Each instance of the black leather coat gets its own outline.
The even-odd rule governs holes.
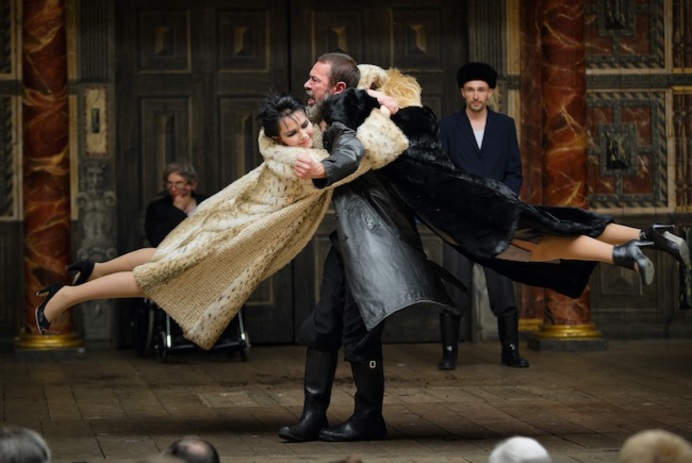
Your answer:
[[[375,172],[371,171],[335,189],[333,196],[333,202],[336,215],[338,240],[335,244],[340,252],[344,263],[344,268],[351,292],[358,305],[366,328],[372,329],[390,315],[402,309],[413,306],[452,306],[452,302],[434,269],[428,261],[420,239],[412,212]],[[345,156],[327,165],[328,184],[339,180],[353,171],[353,163],[358,161],[357,156]],[[331,151],[335,142],[343,152],[343,145],[358,142],[349,139],[344,126],[334,121],[324,136],[325,147]],[[324,185],[325,181],[315,181],[316,186]],[[359,125],[362,119],[353,123]]]

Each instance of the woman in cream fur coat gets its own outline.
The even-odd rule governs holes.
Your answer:
[[[290,262],[309,242],[325,214],[331,200],[332,189],[365,173],[388,164],[407,148],[407,141],[402,132],[389,120],[387,112],[374,109],[357,131],[357,141],[351,130],[340,124],[333,124],[324,134],[333,138],[331,153],[323,149],[323,136],[320,130],[314,129],[310,148],[284,145],[278,135],[286,132],[282,124],[292,120],[296,131],[309,128],[304,109],[296,102],[287,114],[277,110],[273,125],[266,121],[259,135],[259,148],[264,160],[261,165],[202,203],[192,215],[173,230],[157,248],[143,248],[102,263],[79,262],[68,268],[78,272],[72,287],[57,283],[48,286],[36,294],[46,298],[36,309],[36,322],[39,333],[47,333],[52,321],[75,304],[95,299],[145,297],[153,300],[180,324],[186,338],[205,349],[210,349],[258,284]],[[324,165],[345,150],[351,156],[362,157],[354,172],[322,189],[313,180],[297,178],[296,158],[305,151]],[[264,108],[275,104],[270,97]],[[388,133],[385,144],[381,133]]]

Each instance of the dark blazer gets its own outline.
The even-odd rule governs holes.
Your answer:
[[[160,193],[160,197],[151,201],[147,207],[145,219],[145,230],[147,239],[152,246],[157,247],[170,232],[187,217],[187,214],[174,206],[170,195],[165,191]],[[196,200],[198,205],[209,196],[195,193],[193,190],[192,195]]]
[[[439,123],[439,139],[454,165],[468,173],[496,180],[505,184],[518,196],[521,190],[523,179],[520,154],[514,121],[512,118],[488,109],[486,126],[481,148],[478,147],[469,119],[464,110],[441,119]]]

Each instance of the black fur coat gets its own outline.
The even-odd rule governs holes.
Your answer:
[[[410,106],[399,111],[391,118],[409,138],[409,148],[395,161],[378,171],[387,181],[401,198],[431,230],[467,257],[514,280],[525,284],[550,288],[570,297],[580,297],[597,262],[563,260],[553,263],[518,262],[495,258],[507,248],[518,229],[530,229],[545,234],[569,236],[580,235],[599,236],[613,218],[577,208],[565,207],[533,206],[520,201],[514,193],[501,182],[468,174],[456,169],[448,158],[437,138],[438,127],[436,115],[428,108]],[[353,109],[353,95],[349,96],[341,101],[347,103],[350,110],[339,113],[335,119],[352,126],[362,118]],[[332,101],[332,109],[339,106],[337,101]]]

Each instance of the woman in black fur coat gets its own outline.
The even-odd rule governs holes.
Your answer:
[[[666,251],[686,266],[690,263],[689,247],[683,239],[671,233],[672,226],[655,224],[643,230],[614,223],[613,218],[578,208],[541,206],[524,203],[506,186],[494,180],[465,173],[455,168],[442,148],[437,137],[438,126],[435,114],[427,107],[409,106],[398,111],[391,118],[409,138],[409,148],[396,160],[379,171],[408,206],[414,210],[419,219],[443,239],[469,258],[521,283],[549,288],[571,297],[578,297],[583,291],[597,262],[613,264],[638,271],[642,282],[647,285],[651,284],[654,274],[653,263],[642,253],[641,247]],[[323,109],[326,122],[339,121],[355,129],[377,103],[363,90],[351,89],[330,98]]]

